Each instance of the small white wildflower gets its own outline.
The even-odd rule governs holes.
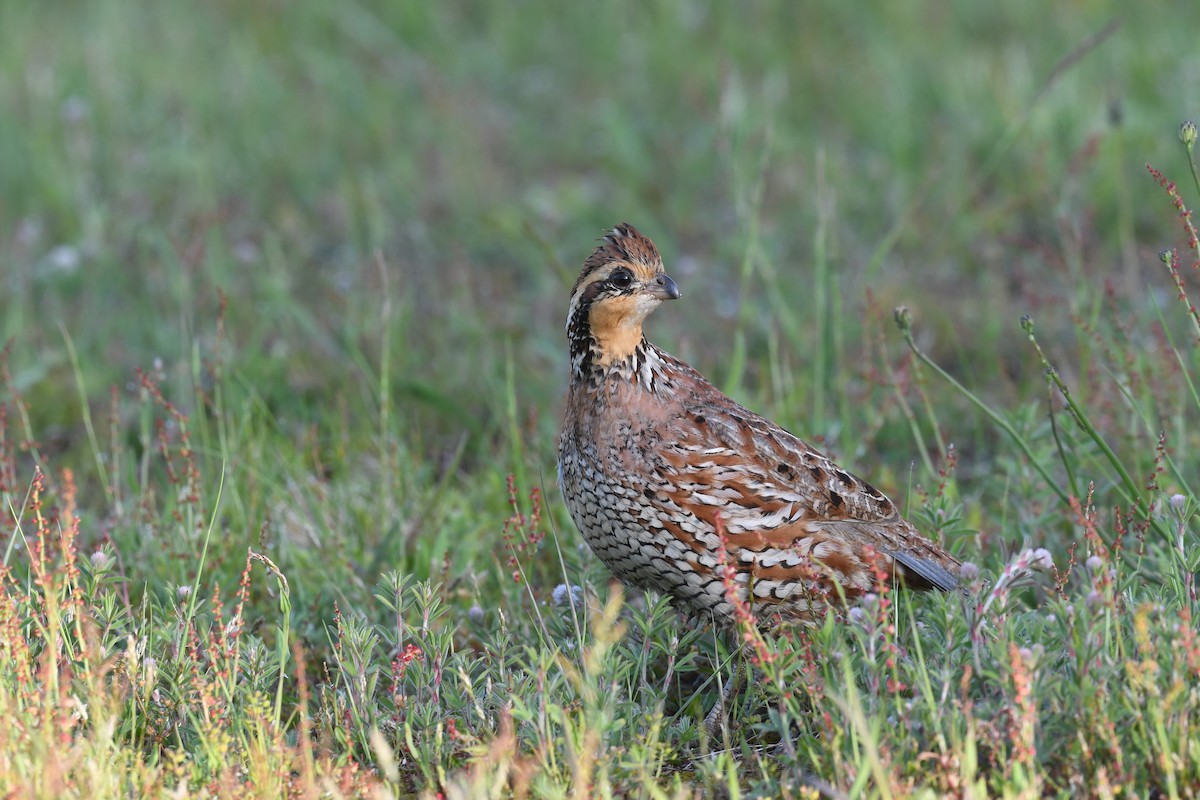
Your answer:
[[[82,257],[79,249],[71,245],[58,245],[50,250],[46,257],[46,267],[51,273],[70,274],[75,272],[81,263]]]
[[[1055,614],[1051,612],[1046,615],[1045,619],[1047,623],[1053,623],[1057,621],[1057,618]]]
[[[1052,556],[1048,550],[1044,548],[1038,548],[1032,552],[1030,567],[1034,569],[1038,569],[1048,571],[1052,569],[1054,565]]]
[[[1085,562],[1089,571],[1098,572],[1103,565],[1103,559],[1097,555],[1090,555]]]
[[[1182,494],[1175,494],[1170,497],[1169,503],[1173,510],[1180,511],[1186,503],[1186,497]]]
[[[232,251],[234,257],[240,262],[244,264],[253,264],[258,262],[261,256],[259,248],[254,242],[247,240],[242,240],[235,244]]]
[[[575,585],[559,584],[552,590],[552,603],[557,606],[563,607],[576,606],[581,606],[583,602],[583,591],[581,587]]]
[[[90,561],[94,569],[98,572],[104,571],[111,565],[111,559],[108,554],[101,550],[97,550],[91,554]]]
[[[176,592],[178,600],[182,601],[187,599],[190,595],[192,591],[192,587],[189,585],[182,585],[177,588]]]
[[[70,95],[61,105],[61,113],[64,120],[68,123],[77,123],[85,119],[90,114],[90,106],[87,100],[77,95]]]
[[[962,563],[960,570],[960,575],[964,581],[972,582],[978,578],[980,574],[979,566],[972,562],[968,561]]]
[[[874,606],[879,600],[877,594],[870,592],[863,595],[862,600],[862,604],[869,607]]]
[[[854,606],[849,609],[848,615],[851,621],[855,623],[861,623],[865,616],[863,609],[857,606]]]

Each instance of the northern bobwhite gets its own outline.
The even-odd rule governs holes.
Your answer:
[[[889,498],[789,432],[734,402],[692,368],[644,339],[641,323],[662,301],[682,296],[652,241],[625,223],[608,232],[586,261],[572,291],[567,318],[571,378],[559,448],[559,482],[570,513],[593,551],[625,584],[663,592],[687,616],[728,628],[734,624],[734,609],[727,600],[724,569],[735,569],[734,586],[763,626],[817,620],[832,600],[860,596],[875,586],[874,564],[911,589],[955,589],[960,562],[905,521]],[[719,563],[718,517],[725,539],[727,567]]]

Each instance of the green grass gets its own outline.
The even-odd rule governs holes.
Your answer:
[[[17,796],[539,796],[1188,797],[1200,792],[1200,636],[1197,632],[1199,326],[1180,294],[1197,299],[1196,248],[1146,162],[1176,181],[1187,208],[1200,196],[1176,127],[1198,108],[1200,7],[1164,4],[1130,13],[1106,2],[864,4],[547,3],[209,2],[0,3],[0,447],[0,791]],[[745,403],[801,433],[902,502],[912,520],[979,569],[966,597],[911,597],[882,584],[875,599],[816,630],[748,642],[757,673],[722,741],[706,741],[700,721],[735,668],[726,642],[683,624],[659,596],[622,596],[571,525],[554,482],[554,448],[567,367],[562,321],[573,275],[602,229],[627,219],[656,240],[686,297],[653,317],[648,333]],[[1178,248],[1173,272],[1157,255]]]

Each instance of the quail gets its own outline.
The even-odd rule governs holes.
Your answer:
[[[558,451],[559,484],[572,518],[595,554],[625,584],[664,593],[684,615],[729,630],[737,622],[731,594],[751,608],[760,628],[819,621],[833,604],[850,601],[874,589],[880,570],[900,585],[917,590],[951,590],[957,586],[960,563],[939,545],[916,530],[883,492],[846,470],[790,432],[733,401],[690,366],[647,341],[642,330],[644,319],[663,302],[682,296],[651,240],[626,223],[609,231],[586,260],[571,292],[566,324],[571,374]]]

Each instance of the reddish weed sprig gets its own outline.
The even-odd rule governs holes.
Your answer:
[[[167,420],[157,419],[155,425],[159,452],[162,458],[168,481],[178,492],[178,504],[173,512],[174,519],[181,524],[184,520],[182,507],[198,508],[201,502],[201,482],[199,468],[194,450],[191,445],[191,436],[188,417],[174,404],[165,397],[156,380],[149,374],[138,368],[135,374],[141,391],[169,415],[170,427]],[[173,433],[178,436],[178,466],[172,455],[171,439]],[[194,523],[198,532],[205,522],[202,514],[194,514]]]
[[[403,650],[393,661],[393,672],[397,681],[402,680],[409,665],[415,661],[420,662],[424,662],[424,653],[420,647],[412,643],[408,643]]]
[[[21,710],[37,708],[38,692],[34,677],[34,660],[25,630],[26,621],[32,616],[28,596],[14,578],[10,567],[0,564],[0,655],[5,656],[1,661],[15,678],[17,706]],[[18,731],[23,731],[24,725],[20,714],[11,715],[11,722]]]
[[[826,735],[832,736],[834,732],[833,720],[829,710],[829,704],[825,703],[825,691],[826,687],[822,667],[825,654],[819,653],[811,638],[803,631],[794,627],[787,627],[780,632],[780,638],[790,646],[783,649],[795,656],[795,668],[787,674],[800,678],[800,687],[807,696],[810,708],[822,710],[820,718]],[[784,690],[784,698],[791,700],[795,691],[790,686]]]
[[[423,650],[415,644],[409,643],[403,649],[391,662],[391,693],[394,709],[393,719],[399,722],[403,720],[403,712],[407,703],[407,697],[404,692],[402,684],[410,664],[414,662],[423,662],[425,655]]]
[[[757,620],[742,594],[742,588],[736,581],[737,570],[729,561],[727,545],[727,536],[721,516],[717,514],[714,519],[714,525],[719,541],[717,555],[718,567],[721,571],[726,602],[731,605],[737,629],[741,631],[741,637],[744,643],[750,645],[750,658],[755,667],[760,668],[774,663],[775,655],[767,645],[758,627]]]
[[[213,710],[220,705],[204,672],[202,666],[204,660],[201,651],[199,635],[194,625],[190,625],[187,634],[187,642],[186,649],[192,687],[192,700],[199,705],[202,718],[206,723],[211,723]]]
[[[45,480],[44,475],[40,467],[36,467],[31,485],[29,507],[35,522],[36,536],[32,546],[31,561],[34,583],[38,587],[45,588],[48,582],[47,553],[47,540],[49,536],[49,525],[43,513],[43,496],[45,489]]]
[[[1165,463],[1167,455],[1166,436],[1165,431],[1160,431],[1156,446],[1153,468],[1150,474],[1147,478],[1145,486],[1148,494],[1156,493],[1160,490],[1159,478],[1166,470]]]
[[[873,579],[873,591],[869,596],[868,608],[874,611],[873,628],[875,633],[869,640],[867,657],[873,662],[881,655],[887,676],[884,688],[893,695],[901,693],[907,688],[898,678],[898,662],[902,652],[897,641],[895,620],[893,612],[893,581],[892,574],[882,555],[877,553],[872,547],[866,547],[863,556],[871,571]],[[880,688],[878,674],[872,671],[870,678],[872,690],[877,692]]]
[[[1165,189],[1181,220],[1188,238],[1188,247],[1200,255],[1200,237],[1191,219],[1191,210],[1187,208],[1181,196],[1175,183],[1166,178],[1164,174],[1147,163],[1146,167],[1155,181]],[[1193,268],[1200,268],[1200,260],[1193,264]]]
[[[1009,709],[1010,721],[1010,728],[1009,732],[1012,749],[1011,757],[1014,764],[1022,765],[1032,775],[1035,770],[1036,748],[1035,736],[1037,713],[1034,704],[1032,687],[1034,671],[1031,664],[1034,658],[1032,653],[1010,641],[1008,649],[1009,665],[1013,687],[1013,707]]]
[[[1178,293],[1178,299],[1186,306],[1188,315],[1200,339],[1200,310],[1191,302],[1183,281],[1180,268],[1181,262],[1178,250],[1174,248],[1160,250],[1159,258],[1167,268]]]
[[[252,553],[248,550],[246,561],[240,577],[233,614],[228,623],[224,623],[223,608],[218,589],[214,588],[212,601],[213,627],[209,641],[210,658],[215,668],[217,681],[224,690],[228,698],[232,699],[239,677],[241,665],[240,652],[240,638],[244,627],[243,614],[249,591],[249,583],[252,560]]]
[[[1103,604],[1113,608],[1118,600],[1118,596],[1113,587],[1116,575],[1115,562],[1112,553],[1097,529],[1095,508],[1092,504],[1092,491],[1094,487],[1089,487],[1088,494],[1082,506],[1077,498],[1071,497],[1071,509],[1077,523],[1084,530],[1084,540],[1087,544],[1089,555],[1085,562],[1092,587],[1087,597],[1088,606],[1094,607]],[[1120,537],[1118,537],[1114,546],[1119,547]]]
[[[509,503],[513,513],[506,519],[502,532],[502,537],[510,553],[508,562],[514,582],[518,583],[522,581],[520,563],[522,557],[535,553],[546,535],[540,526],[542,507],[540,488],[534,487],[529,493],[530,511],[527,516],[521,509],[517,494],[514,475],[510,473],[506,479]]]
[[[936,495],[940,498],[944,497],[948,486],[953,478],[957,465],[958,458],[956,449],[953,443],[948,443],[945,458],[943,462],[938,469],[939,482]]]

